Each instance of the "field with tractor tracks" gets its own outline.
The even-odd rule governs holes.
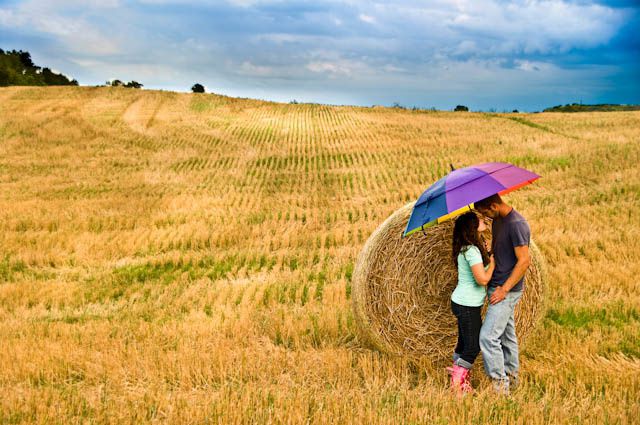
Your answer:
[[[640,112],[510,114],[418,111],[309,104],[284,104],[220,96],[104,87],[0,88],[0,423],[338,423],[524,424],[555,423],[634,424],[640,416]],[[521,352],[522,386],[509,398],[494,397],[478,363],[474,380],[479,392],[460,401],[451,396],[443,366],[388,356],[369,348],[358,339],[351,307],[351,283],[355,259],[372,231],[389,216],[454,167],[489,161],[507,161],[539,173],[542,179],[504,198],[529,220],[533,236],[548,265],[547,311]]]

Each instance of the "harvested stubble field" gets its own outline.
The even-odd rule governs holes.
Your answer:
[[[640,416],[640,112],[513,114],[458,113],[274,103],[225,97],[115,88],[14,88],[0,90],[0,423],[455,423],[637,423]],[[533,236],[548,264],[548,310],[521,353],[523,383],[510,399],[497,399],[486,391],[480,365],[476,365],[478,394],[457,402],[447,391],[447,377],[437,365],[390,357],[366,348],[357,339],[349,294],[354,262],[368,236],[385,219],[449,170],[449,163],[459,166],[488,161],[506,161],[535,170],[544,178],[506,198],[529,219]]]

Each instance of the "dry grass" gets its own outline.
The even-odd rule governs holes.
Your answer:
[[[107,88],[15,88],[0,90],[0,423],[409,423],[638,423],[640,391],[640,216],[638,206],[640,186],[640,112],[517,115],[414,112],[400,110],[277,104],[223,97]],[[507,198],[529,220],[533,236],[548,264],[548,310],[521,354],[523,384],[511,399],[496,400],[483,391],[459,404],[446,392],[446,377],[426,362],[391,357],[365,348],[357,338],[350,297],[354,262],[368,237],[387,216],[417,196],[450,167],[495,160],[532,168],[544,178]]]
[[[373,347],[388,353],[422,358],[438,368],[437,373],[450,361],[456,343],[457,327],[455,319],[451,312],[451,295],[456,285],[457,272],[451,259],[451,242],[453,235],[453,220],[404,238],[402,237],[415,202],[411,202],[396,211],[376,229],[367,241],[356,262],[353,276],[352,293],[355,320],[358,325],[359,335]],[[516,330],[521,347],[544,311],[544,294],[545,290],[544,261],[533,239],[531,245],[532,263],[525,276],[526,289],[515,311]],[[489,228],[482,237],[490,242],[491,236]]]

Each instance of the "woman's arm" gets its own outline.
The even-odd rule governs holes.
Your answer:
[[[495,261],[493,255],[490,255],[490,261],[489,266],[487,270],[485,270],[483,263],[474,264],[471,268],[471,270],[475,280],[479,285],[486,286],[491,278],[495,268]]]

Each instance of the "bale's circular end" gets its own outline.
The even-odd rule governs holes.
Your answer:
[[[435,362],[450,357],[456,344],[457,326],[450,308],[450,296],[457,283],[457,272],[451,257],[451,244],[453,229],[453,220],[403,238],[403,233],[414,204],[410,203],[399,209],[372,233],[359,256],[354,269],[352,288],[352,298],[355,318],[361,338],[377,349],[392,354],[426,357]],[[530,247],[532,262],[525,277],[525,291],[515,310],[516,328],[519,340],[522,343],[535,324],[542,311],[544,294],[544,265],[542,256],[532,240]]]

